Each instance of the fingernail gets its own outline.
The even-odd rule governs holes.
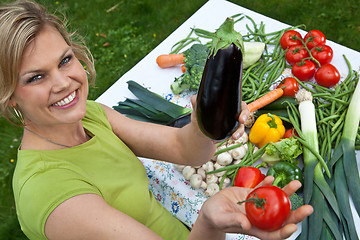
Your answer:
[[[236,140],[240,138],[240,133],[239,132],[235,132],[233,135],[233,139]]]

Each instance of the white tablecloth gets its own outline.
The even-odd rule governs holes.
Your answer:
[[[210,31],[214,31],[224,22],[226,18],[238,13],[242,13],[249,16],[254,19],[257,24],[264,23],[266,32],[273,32],[290,26],[285,24],[224,0],[209,0],[195,13],[175,31],[130,70],[125,74],[96,100],[110,107],[116,106],[119,101],[124,101],[126,97],[135,98],[127,87],[127,80],[133,80],[139,83],[169,100],[183,106],[190,107],[190,94],[173,95],[169,86],[173,82],[174,78],[180,76],[182,73],[179,67],[164,69],[158,67],[155,60],[158,55],[169,53],[174,44],[188,35],[192,26]],[[182,174],[175,170],[172,164],[149,159],[141,159],[147,171],[150,183],[150,189],[154,194],[158,201],[162,203],[168,210],[182,221],[189,226],[193,224],[198,216],[198,212],[206,198],[202,190],[195,190],[191,188],[189,182],[183,178]],[[327,44],[333,48],[334,52],[334,57],[332,62],[340,71],[342,78],[346,77],[348,73],[348,69],[344,60],[343,55],[347,57],[351,63],[353,69],[358,70],[360,65],[360,53],[348,48],[327,40]],[[235,25],[235,29],[244,35],[248,32],[246,29],[246,24],[252,26],[249,20],[242,20]],[[236,234],[228,234],[226,239],[256,239],[252,237]],[[356,213],[355,218],[358,233],[360,236],[360,221]],[[298,235],[300,230],[290,238],[293,239]],[[283,74],[289,74],[289,70],[285,70]],[[360,158],[358,153],[358,165],[360,166]],[[304,36],[305,32],[301,30],[298,31]]]

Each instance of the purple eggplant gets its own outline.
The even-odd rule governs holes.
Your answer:
[[[219,39],[213,40],[213,47],[210,51],[210,54],[206,63],[200,84],[197,96],[196,109],[196,116],[199,127],[203,133],[211,139],[220,141],[230,137],[232,133],[236,130],[239,124],[238,121],[241,109],[241,86],[243,63],[242,36],[233,30],[233,20],[227,19],[223,25],[216,31],[221,33]],[[224,44],[222,35],[224,31],[222,27],[226,24],[226,30],[231,30],[236,37],[232,37]],[[227,36],[229,36],[228,31],[226,31]]]

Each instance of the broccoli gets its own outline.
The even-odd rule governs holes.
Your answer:
[[[201,44],[193,44],[190,48],[186,50],[183,54],[185,58],[184,62],[186,70],[180,77],[176,78],[174,82],[170,86],[173,93],[175,94],[179,94],[186,90],[197,90],[200,84],[201,79],[202,75],[209,52],[209,48],[205,45]]]
[[[300,207],[305,204],[304,203],[303,198],[296,193],[295,193],[289,197],[291,204],[291,210],[294,210]]]

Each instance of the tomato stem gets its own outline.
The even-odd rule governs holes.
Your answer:
[[[255,192],[253,195],[253,197],[251,197],[243,201],[240,201],[236,204],[241,204],[245,202],[253,203],[257,208],[262,208],[264,212],[265,211],[264,204],[265,206],[266,202],[265,198],[259,198]]]
[[[321,67],[321,65],[319,61],[313,57],[313,56],[310,49],[308,48],[306,44],[310,41],[313,42],[313,38],[315,37],[311,37],[309,38],[305,41],[301,38],[296,37],[302,42],[303,46],[304,44],[304,50],[305,48],[308,52],[309,53],[309,57],[305,59],[309,59],[312,60],[316,63],[318,67]]]

